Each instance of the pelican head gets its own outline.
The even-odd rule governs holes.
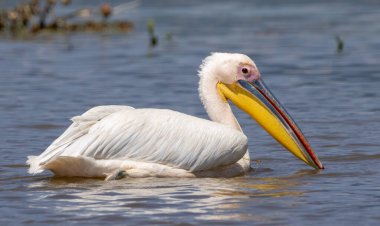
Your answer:
[[[199,72],[200,78],[200,97],[211,119],[218,122],[240,129],[235,117],[234,117],[228,104],[228,100],[252,117],[256,122],[289,151],[307,164],[317,169],[324,169],[324,167],[313,150],[305,137],[297,125],[285,109],[270,91],[264,83],[261,75],[254,62],[247,56],[242,54],[228,53],[214,53],[203,61]]]

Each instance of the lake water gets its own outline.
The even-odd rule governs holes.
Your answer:
[[[116,19],[127,19],[135,23],[135,29],[129,34],[80,34],[47,36],[24,40],[0,39],[0,204],[0,225],[31,224],[41,225],[64,224],[80,224],[143,225],[152,224],[175,225],[208,225],[213,224],[258,225],[376,225],[380,222],[380,3],[376,1],[287,1],[209,1],[140,1],[138,7],[118,15]],[[118,104],[140,107],[169,108],[200,117],[208,118],[197,96],[197,71],[202,59],[213,51],[239,52],[252,56],[261,71],[266,83],[301,127],[326,168],[322,171],[313,170],[287,152],[242,112],[234,110],[249,140],[253,171],[245,176],[229,179],[178,179],[162,178],[126,179],[108,182],[96,179],[66,178],[53,178],[49,172],[34,176],[27,174],[26,155],[39,155],[70,123],[69,118],[97,105]],[[159,44],[155,49],[149,49],[146,22],[151,18],[155,20]],[[67,11],[102,1],[74,1]],[[337,54],[335,38],[338,34],[344,41],[344,50]],[[2,1],[2,6],[11,4],[11,1]],[[173,35],[171,40],[166,39],[167,34]]]

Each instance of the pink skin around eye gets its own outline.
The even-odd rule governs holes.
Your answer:
[[[254,82],[252,81],[259,80],[261,77],[260,72],[254,67],[250,65],[243,65],[245,66],[241,66],[238,68],[237,79],[240,80],[245,80],[249,82]],[[246,68],[248,71],[248,73],[243,73],[244,68]]]

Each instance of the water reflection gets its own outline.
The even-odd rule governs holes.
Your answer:
[[[250,218],[266,220],[267,217],[256,214],[242,212],[248,205],[252,205],[256,198],[268,197],[273,198],[279,198],[304,195],[302,187],[306,183],[302,181],[303,177],[315,174],[314,170],[302,170],[285,177],[261,177],[256,171],[255,175],[229,179],[217,178],[204,178],[198,179],[184,178],[180,179],[164,178],[127,178],[122,180],[107,182],[96,179],[74,178],[48,178],[31,182],[28,187],[35,192],[29,194],[31,208],[40,208],[41,203],[49,202],[55,213],[65,214],[72,214],[72,217],[116,214],[121,216],[149,216],[177,214],[196,214],[200,219],[207,220],[245,219]]]

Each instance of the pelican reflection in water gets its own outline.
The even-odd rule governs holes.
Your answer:
[[[97,106],[80,115],[72,118],[73,124],[59,137],[39,156],[29,156],[27,162],[30,166],[29,173],[36,174],[48,169],[58,176],[100,177],[108,179],[117,179],[125,176],[132,177],[231,177],[242,175],[250,170],[250,158],[248,148],[248,140],[231,110],[229,101],[248,114],[274,138],[293,154],[307,164],[317,169],[324,168],[299,128],[286,111],[271,93],[262,80],[261,75],[254,62],[247,56],[242,54],[220,53],[214,53],[204,59],[199,71],[199,90],[200,98],[209,116],[212,121],[203,119],[166,109],[135,109],[129,106]]]

